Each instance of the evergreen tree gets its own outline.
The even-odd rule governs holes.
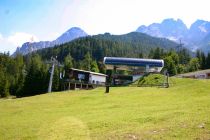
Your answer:
[[[205,52],[201,52],[201,60],[200,65],[201,69],[206,69],[206,57],[204,53]]]
[[[102,63],[104,62],[99,62],[98,66],[99,70],[99,72],[105,74],[106,73],[106,69],[104,64]]]
[[[93,72],[99,72],[99,70],[96,60],[95,60],[93,61],[92,61],[91,65],[91,69],[89,69]]]
[[[206,65],[206,59],[205,55],[202,51],[198,50],[196,52],[196,57],[198,58],[199,64],[201,69],[205,69]]]
[[[140,52],[138,57],[140,58],[144,58],[144,56],[142,52]]]
[[[2,94],[2,97],[6,97],[10,95],[9,90],[9,88],[10,86],[8,81],[5,77],[4,82],[4,86]]]
[[[154,50],[152,48],[149,53],[148,58],[153,58],[154,54]]]
[[[177,52],[179,56],[179,60],[180,64],[184,64],[184,65],[188,64],[191,58],[191,57],[188,50],[184,48],[184,49],[181,50]]]
[[[199,62],[202,62],[201,51],[200,50],[196,50],[196,57],[198,58]]]
[[[68,70],[68,69],[73,67],[73,59],[69,53],[65,58],[64,61],[64,69],[67,70]]]
[[[154,54],[152,58],[155,59],[160,59],[161,57],[161,51],[159,47],[157,47],[154,52]]]
[[[2,66],[0,64],[0,97],[5,97],[9,96],[9,83],[5,74],[5,72]]]
[[[25,75],[24,74],[25,69],[24,64],[23,56],[19,54],[18,53],[14,59],[13,70],[12,72],[15,74],[13,74],[14,78],[14,83],[15,84],[11,85],[10,89],[12,89],[11,92],[11,94],[16,95],[22,90],[24,82]]]
[[[82,62],[82,69],[90,71],[91,69],[92,58],[91,57],[89,52],[88,51],[84,57],[84,58]]]
[[[175,63],[172,58],[171,56],[168,56],[164,58],[164,69],[166,69],[171,76],[178,74],[177,73],[177,71]]]
[[[178,54],[174,51],[170,51],[168,54],[168,56],[171,56],[176,66],[177,65],[179,64],[179,58]]]
[[[210,69],[210,53],[207,54],[206,63],[206,68],[209,69]]]
[[[25,77],[24,69],[23,67],[22,71],[21,71],[17,82],[17,86],[15,95],[18,97],[20,97],[22,94],[24,85]]]
[[[27,69],[27,74],[24,83],[23,92],[21,96],[29,96],[44,93],[47,91],[47,87],[49,79],[46,78],[48,74],[47,69],[48,71],[47,67],[43,66],[45,65],[43,64],[40,56],[36,54],[37,55],[35,55],[31,57],[29,69]]]
[[[189,70],[190,72],[195,71],[197,71],[199,68],[200,67],[199,60],[198,58],[192,58],[189,63]]]
[[[60,87],[60,77],[59,68],[57,67],[55,67],[54,71],[53,80],[52,87],[52,91],[59,91]]]
[[[185,65],[181,64],[177,64],[179,65],[175,68],[177,68],[177,73],[182,74],[180,73],[184,73],[188,71]]]

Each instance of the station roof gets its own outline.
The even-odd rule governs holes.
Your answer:
[[[164,62],[163,60],[155,59],[147,59],[131,58],[115,57],[104,57],[104,64],[107,65],[122,65],[131,66],[142,67],[146,67],[148,65],[150,67],[162,67],[164,66]]]
[[[71,70],[81,72],[87,73],[100,76],[107,76],[107,75],[100,73],[89,71],[79,69],[71,68],[69,69]]]

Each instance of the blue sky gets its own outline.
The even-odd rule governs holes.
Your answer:
[[[0,0],[0,52],[9,51],[13,53],[17,46],[21,46],[23,42],[29,41],[52,40],[56,39],[60,35],[72,27],[79,27],[86,31],[90,35],[108,32],[115,34],[124,34],[136,30],[139,26],[144,24],[147,25],[156,22],[160,22],[166,18],[180,18],[186,23],[188,27],[197,19],[202,19],[210,21],[209,10],[210,0],[133,0]]]

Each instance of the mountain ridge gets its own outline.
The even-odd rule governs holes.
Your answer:
[[[184,43],[185,47],[191,50],[194,50],[199,49],[203,51],[210,51],[210,22],[208,21],[203,20],[199,19],[194,22],[191,25],[189,29],[181,19],[176,20],[172,18],[167,18],[169,19],[165,19],[160,23],[153,23],[147,26],[143,25],[139,26],[136,30],[135,32],[138,32],[146,34],[153,37],[164,38],[168,39],[177,43],[181,42]],[[19,49],[18,47],[16,51],[13,55],[20,53],[24,55],[31,52],[36,51],[40,49],[47,48],[66,43],[78,38],[88,36],[88,34],[80,28],[78,27],[73,27],[68,30],[61,35],[59,37],[52,41],[48,41],[32,42],[34,43],[27,42],[23,44]],[[108,37],[115,37],[112,35]],[[96,36],[98,35],[94,35],[92,36]],[[136,40],[131,40],[134,41]]]
[[[79,38],[61,45],[40,50],[39,50],[35,53],[38,53],[43,58],[47,60],[49,60],[51,56],[57,56],[58,61],[63,62],[64,58],[68,55],[70,54],[75,61],[82,60],[87,52],[89,52],[93,58],[97,61],[102,61],[105,56],[122,57],[133,57],[137,58],[145,56],[146,57],[148,56],[151,49],[156,49],[158,48],[163,51],[169,51],[174,49],[175,51],[177,48],[178,44],[174,42],[164,38],[159,38],[153,37],[143,33],[133,32],[130,33],[121,35],[112,35],[108,33],[90,36],[82,37],[84,38]]]
[[[210,39],[205,39],[208,34],[210,34],[210,22],[208,21],[203,20],[199,19],[195,21],[195,22],[191,24],[190,28],[187,28],[187,27],[184,22],[180,19],[174,20],[176,19],[170,18],[166,19],[165,19],[160,23],[153,23],[147,26],[143,25],[139,26],[136,30],[136,32],[146,33],[147,34],[156,37],[162,37],[167,38],[173,41],[178,42],[181,40],[189,49],[193,50],[200,49],[204,51],[210,51],[210,47],[209,49],[203,49],[204,47],[202,46],[204,46],[210,42]]]
[[[15,55],[19,53],[25,55],[34,51],[36,51],[40,49],[47,48],[62,44],[68,42],[69,42],[80,37],[84,37],[89,35],[85,32],[85,31],[78,27],[73,27],[71,28],[65,32],[60,36],[54,40],[52,41],[46,41],[32,42],[28,42],[22,43],[24,44],[20,47],[17,47],[16,51],[12,54]]]

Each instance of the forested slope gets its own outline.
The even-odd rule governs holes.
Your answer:
[[[166,39],[152,37],[145,34],[134,32],[131,33],[123,35],[111,35],[108,33],[94,36],[90,36],[74,40],[74,41],[57,46],[53,48],[49,48],[41,50],[38,51],[38,55],[39,53],[44,59],[48,59],[52,56],[57,56],[59,61],[63,61],[65,57],[69,54],[76,60],[82,60],[87,52],[90,52],[91,56],[98,61],[101,61],[105,56],[132,57],[143,57],[141,56],[147,57],[149,53],[149,51],[153,48],[158,48],[156,47],[163,48],[166,52],[166,50],[175,49],[178,45],[175,43]]]

